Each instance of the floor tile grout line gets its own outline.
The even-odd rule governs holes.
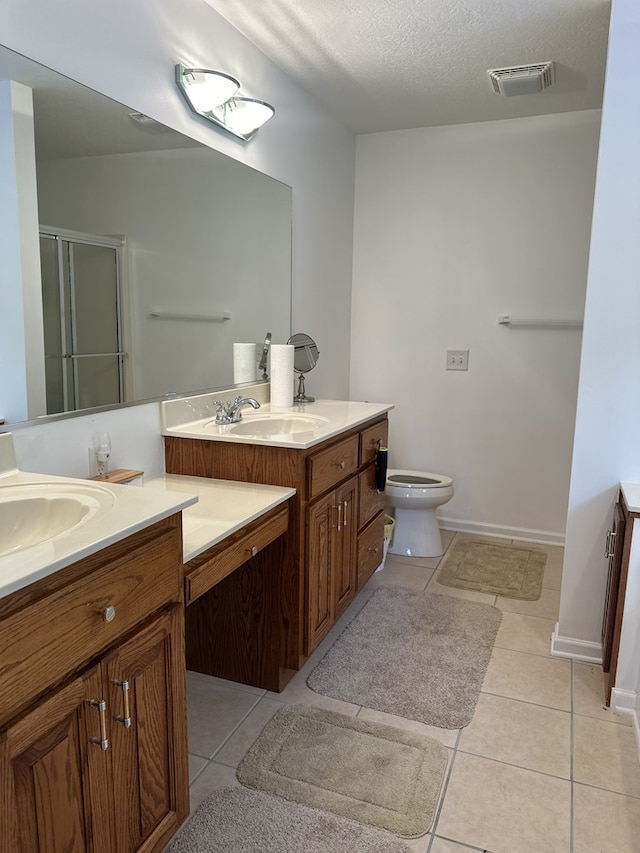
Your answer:
[[[447,773],[442,787],[442,791],[431,828],[429,831],[431,835],[428,850],[431,850],[431,848],[444,804],[455,762],[457,756],[458,746],[461,735],[461,730],[459,729],[454,746],[450,748],[452,753],[451,760],[447,769]]]
[[[456,754],[458,753],[491,762],[500,765],[513,768],[518,770],[522,770],[528,773],[534,773],[538,775],[564,782],[570,783],[571,779],[565,776],[561,776],[541,770],[537,770],[519,765],[497,758],[467,751],[463,749],[457,749]]]
[[[240,720],[214,751],[209,758],[210,761],[214,761],[215,757],[242,725],[264,697],[265,696],[260,696],[257,700],[245,714],[244,714]]]
[[[481,690],[481,694],[521,702],[538,707],[544,708],[570,714],[571,710],[567,708],[560,708],[539,702],[536,702],[499,693],[495,693],[487,690]]]

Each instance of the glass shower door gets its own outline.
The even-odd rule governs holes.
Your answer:
[[[125,355],[121,348],[121,305],[119,275],[120,249],[118,242],[97,238],[93,241],[42,232],[41,237],[41,253],[47,407],[47,414],[114,404],[124,401],[123,376],[123,359]]]

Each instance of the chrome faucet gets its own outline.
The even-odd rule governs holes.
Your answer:
[[[215,401],[217,412],[215,422],[220,425],[236,423],[240,422],[242,417],[242,409],[249,404],[254,409],[260,408],[260,403],[253,398],[243,398],[238,396],[233,403],[229,402]]]

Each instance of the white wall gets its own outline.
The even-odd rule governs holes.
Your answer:
[[[397,407],[391,414],[390,465],[443,472],[455,478],[456,496],[441,511],[444,525],[502,535],[562,542],[565,527],[580,348],[579,329],[516,329],[497,325],[497,315],[558,319],[582,319],[600,113],[589,112],[359,136],[357,142],[356,197],[353,295],[351,397],[392,401]],[[446,349],[470,349],[468,372],[445,371]]]
[[[640,8],[635,0],[614,0],[612,15],[596,187],[577,410],[559,624],[554,641],[555,651],[598,656],[607,564],[603,557],[604,543],[620,481],[640,482],[640,396],[638,392],[640,368],[640,115],[637,93],[637,62],[640,51]],[[637,664],[625,666],[625,673],[639,672],[640,651],[636,648],[621,648],[621,655],[630,656]],[[640,684],[630,680],[615,687],[638,692]]]
[[[42,307],[37,226],[37,207],[32,94],[29,88],[11,81],[0,81],[0,236],[0,268],[2,272],[2,299],[0,315],[0,361],[4,366],[2,383],[0,387],[0,418],[10,421],[28,419],[44,411],[45,388],[44,381],[44,342],[42,338]],[[33,342],[33,346],[25,347],[25,341]]]
[[[353,215],[354,137],[202,0],[112,0],[107,5],[89,5],[83,0],[52,4],[46,0],[9,0],[3,4],[1,41],[8,47],[26,55],[286,183],[293,187],[293,330],[306,332],[316,337],[322,355],[314,374],[314,391],[318,396],[344,398],[348,395],[350,311],[351,260]],[[276,115],[247,145],[223,133],[189,110],[174,81],[174,65],[179,61],[192,66],[218,68],[239,77],[247,94],[264,98],[276,106]]]

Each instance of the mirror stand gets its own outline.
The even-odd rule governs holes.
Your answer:
[[[298,391],[297,395],[293,399],[293,403],[310,403],[315,401],[315,398],[307,396],[305,392],[304,374],[314,368],[320,355],[315,341],[307,334],[299,333],[291,336],[287,343],[294,346],[294,371],[299,374]]]
[[[297,393],[293,399],[294,404],[297,403],[310,403],[315,401],[315,397],[310,397],[305,394],[305,380],[304,373],[299,373],[298,389]]]

